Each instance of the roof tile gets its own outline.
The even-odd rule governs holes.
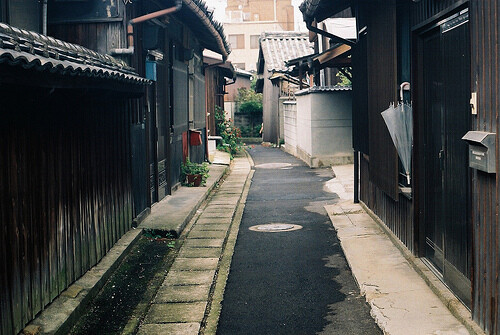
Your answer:
[[[268,71],[277,72],[285,72],[290,69],[284,64],[288,60],[297,58],[308,55],[313,53],[313,47],[309,40],[308,33],[284,31],[286,32],[262,32],[260,39],[260,45],[265,62],[266,62]]]

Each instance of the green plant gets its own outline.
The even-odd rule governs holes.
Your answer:
[[[245,114],[249,122],[248,129],[244,130],[241,126],[242,136],[249,137],[259,136],[258,130],[254,129],[257,127],[256,123],[260,124],[261,117],[263,112],[262,95],[261,93],[257,93],[253,90],[244,88],[238,88],[237,105],[237,109],[239,114]]]
[[[174,248],[176,243],[175,238],[175,237],[172,233],[168,232],[160,231],[149,228],[145,228],[147,229],[144,229],[143,234],[146,238],[152,241],[162,241],[167,243],[167,247],[172,248]]]
[[[235,154],[241,150],[242,146],[241,133],[240,129],[234,126],[231,121],[226,119],[225,114],[226,114],[220,107],[216,106],[215,109],[215,113],[216,127],[217,135],[221,136],[222,140],[222,145],[217,146],[219,150],[224,151],[230,153],[232,159]]]
[[[340,86],[351,86],[352,84],[350,77],[351,79],[352,77],[352,68],[348,67],[350,68],[344,68],[343,71],[345,72],[341,72],[339,71],[336,75],[340,82],[337,84]]]
[[[201,163],[196,163],[192,162],[187,158],[185,163],[182,163],[181,168],[181,175],[180,177],[184,186],[194,186],[194,182],[188,182],[187,179],[189,175],[201,175],[201,186],[205,186],[207,178],[209,177],[209,168],[207,162]]]

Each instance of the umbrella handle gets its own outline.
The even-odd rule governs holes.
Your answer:
[[[401,82],[400,89],[400,100],[403,101],[403,91],[409,91],[410,89],[410,83],[408,82],[403,82],[402,84]]]

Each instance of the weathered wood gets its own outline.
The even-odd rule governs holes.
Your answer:
[[[473,129],[497,133],[496,142],[496,165],[497,173],[493,175],[475,171],[472,180],[472,191],[473,247],[474,253],[472,287],[472,312],[474,320],[491,334],[498,334],[500,330],[500,312],[499,303],[500,283],[499,279],[500,265],[499,255],[500,251],[499,204],[500,195],[499,166],[500,149],[498,136],[500,125],[499,115],[500,111],[500,98],[498,93],[500,85],[500,28],[499,24],[500,12],[500,4],[495,0],[471,0],[470,4],[472,92],[477,92],[477,116],[473,118]]]
[[[2,192],[0,199],[0,217],[2,221],[0,241],[0,306],[1,334],[11,334],[16,333],[58,295],[86,271],[98,262],[118,239],[130,228],[132,217],[132,199],[129,127],[131,109],[140,105],[127,103],[129,98],[119,94],[112,97],[94,92],[82,92],[78,90],[56,90],[48,94],[48,89],[32,89],[33,99],[26,99],[24,89],[1,86],[0,97],[5,105],[16,109],[16,113],[3,114],[4,121],[0,128],[0,185]]]

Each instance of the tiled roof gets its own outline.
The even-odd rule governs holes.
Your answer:
[[[182,17],[181,18],[193,29],[202,45],[206,48],[222,55],[226,58],[231,51],[229,44],[224,33],[223,25],[213,18],[213,12],[209,10],[206,4],[203,0],[182,0],[184,5],[180,12],[175,15]],[[184,10],[188,7],[189,11]]]
[[[277,72],[285,72],[290,69],[285,64],[286,61],[308,55],[314,52],[313,46],[309,41],[308,33],[285,31],[287,32],[263,32],[260,37],[260,46],[263,59],[267,66],[268,71]],[[263,60],[259,59],[259,63]]]
[[[310,23],[316,19],[316,22],[320,22],[345,9],[351,5],[351,0],[304,0],[299,7],[300,11],[303,13],[303,17],[304,21]]]
[[[348,91],[352,91],[352,86],[344,86],[336,85],[334,86],[315,86],[308,88],[295,92],[296,97],[297,96],[304,95],[309,93],[326,92]]]
[[[52,73],[79,75],[90,77],[95,77],[106,78],[139,84],[150,83],[147,79],[140,77],[125,63],[108,55],[101,54],[78,45],[69,43],[50,37],[26,30],[13,27],[4,23],[0,23],[0,63],[6,63],[14,66],[18,65],[26,69],[33,68],[40,71],[49,71]]]

